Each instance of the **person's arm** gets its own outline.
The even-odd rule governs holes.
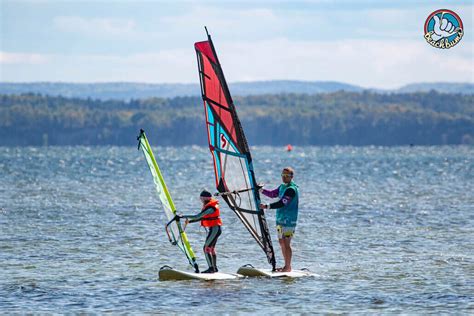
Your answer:
[[[270,209],[276,209],[281,208],[289,204],[296,194],[294,189],[292,188],[288,188],[284,193],[284,195],[279,201],[269,204],[268,207]]]
[[[196,222],[202,220],[203,217],[207,215],[212,214],[214,211],[215,210],[211,207],[208,208],[195,215],[183,215],[182,218],[188,219],[190,223]]]
[[[262,189],[262,194],[266,196],[271,198],[275,198],[278,197],[279,189],[280,188],[275,188],[277,189],[271,190]]]

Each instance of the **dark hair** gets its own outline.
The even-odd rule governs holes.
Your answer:
[[[209,191],[205,190],[204,190],[200,193],[200,197],[212,197],[212,195]]]

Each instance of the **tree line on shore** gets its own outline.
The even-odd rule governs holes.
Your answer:
[[[290,143],[297,145],[380,145],[384,146],[413,145],[474,144],[474,95],[444,94],[435,92],[382,94],[371,92],[339,92],[325,94],[271,94],[236,97],[234,102],[250,145],[282,145]],[[19,95],[0,95],[0,146],[82,145],[135,145],[137,132],[142,127],[157,145],[205,145],[207,141],[202,100],[198,97],[185,97],[134,99],[129,101],[111,100],[106,101],[88,98],[69,98],[28,93]]]

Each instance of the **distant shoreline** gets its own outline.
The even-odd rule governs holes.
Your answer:
[[[233,97],[246,135],[250,145],[264,145],[281,146],[289,144],[300,146],[310,145],[317,146],[371,146],[389,146],[474,144],[474,95],[442,94],[434,91],[425,93],[382,94],[367,92],[338,92],[314,95],[302,94],[282,94]],[[150,140],[156,140],[154,144],[164,146],[205,145],[207,141],[201,97],[152,98],[128,101],[112,100],[106,101],[87,99],[44,96],[36,94],[0,95],[0,146],[85,145],[106,145],[133,146],[136,142],[136,136],[140,128],[145,129]]]

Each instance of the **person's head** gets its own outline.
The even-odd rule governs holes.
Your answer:
[[[212,196],[212,195],[209,191],[205,190],[203,190],[200,194],[200,200],[201,200],[203,204],[205,204],[211,200]]]
[[[282,171],[281,175],[282,179],[283,182],[286,183],[286,184],[291,182],[293,178],[294,174],[294,170],[290,167],[285,167]]]

